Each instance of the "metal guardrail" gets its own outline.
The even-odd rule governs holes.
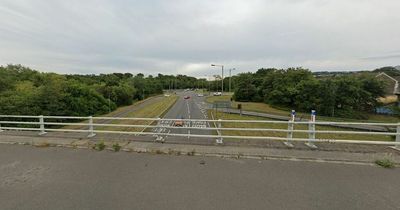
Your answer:
[[[389,145],[395,146],[400,150],[400,123],[372,123],[315,121],[315,115],[312,115],[311,120],[307,122],[301,121],[294,121],[294,114],[289,121],[252,120],[192,119],[172,119],[150,118],[103,117],[51,116],[0,115],[0,132],[6,130],[39,131],[39,135],[43,135],[47,132],[52,132],[56,131],[63,132],[72,132],[87,133],[89,138],[93,137],[98,133],[147,135],[160,136],[166,136],[208,138],[212,138],[216,139],[217,143],[222,143],[224,139],[245,139],[274,140],[283,141],[288,147],[293,147],[292,142],[305,142],[308,147],[316,148],[315,143],[321,142],[336,143],[359,144]],[[316,130],[317,125],[321,126],[338,125],[376,125],[396,128],[394,132],[377,132],[365,131],[343,130]],[[390,136],[394,136],[396,141],[378,141],[364,140],[342,139],[330,139],[316,138],[316,134],[340,134],[363,135]],[[123,124],[101,123],[95,123],[96,120],[128,121],[147,121],[151,122],[170,121],[172,122],[179,121],[187,122],[187,127],[178,127],[171,125],[160,125],[162,124],[153,125],[148,123],[143,125],[139,124]],[[223,135],[223,131],[253,131],[286,133],[287,137],[263,136],[229,135]],[[223,123],[248,124],[254,123],[277,124],[287,125],[287,129],[263,128],[233,127],[224,127]],[[189,133],[159,132],[154,132],[157,128],[174,129],[178,130],[182,129],[199,130],[216,131],[217,135],[206,135]],[[140,132],[132,131],[99,130],[98,127],[142,128]],[[194,127],[195,122],[207,122],[215,127]],[[72,126],[83,126],[85,129],[63,128],[54,128],[54,126]],[[306,133],[309,138],[295,138],[293,133]],[[85,122],[53,122],[49,120],[80,120]],[[296,125],[307,125],[309,130],[301,129],[294,129]],[[148,128],[153,128],[152,132],[144,132]],[[26,127],[17,127],[17,125],[23,125]]]

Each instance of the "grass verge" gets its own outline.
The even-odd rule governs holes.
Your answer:
[[[358,134],[333,134],[316,134],[316,138],[321,139],[336,139],[357,140],[380,141],[393,141],[393,138],[390,136]],[[287,129],[289,125],[285,124],[259,123],[222,123],[222,127],[239,128],[258,128],[281,129]],[[222,135],[254,136],[284,137],[288,136],[286,132],[264,131],[241,131],[223,130]],[[211,120],[211,111],[216,119],[235,120],[274,120],[260,117],[246,116],[241,116],[237,114],[230,114],[221,112],[215,113],[215,111],[208,110],[208,115]],[[355,129],[340,128],[329,126],[316,126],[316,130],[343,131],[355,131]],[[308,133],[294,133],[293,138],[308,138]],[[308,130],[308,125],[295,125],[294,130]]]
[[[240,104],[242,105],[242,109],[246,111],[251,111],[263,113],[273,114],[283,116],[289,116],[291,110],[287,108],[282,108],[274,107],[270,105],[264,103],[252,102],[240,102],[232,101],[232,108],[237,108],[237,105]],[[389,116],[367,113],[368,120],[362,120],[347,118],[332,117],[324,116],[317,116],[318,120],[329,121],[336,121],[338,122],[343,121],[366,122],[364,121],[373,122],[382,122],[395,123],[399,122],[399,118],[394,116]],[[229,101],[232,96],[230,95],[226,95],[222,96],[210,96],[205,99],[209,103],[213,103],[216,101]],[[307,118],[311,115],[309,113],[296,112],[298,117]]]
[[[172,95],[168,97],[164,97],[162,100],[155,102],[133,112],[128,113],[125,117],[130,118],[155,118],[160,117],[175,103],[178,98],[178,96],[174,95]],[[110,123],[115,124],[120,124],[141,125],[148,125],[152,122],[149,121],[131,120],[115,120]],[[121,131],[139,132],[143,130],[143,128],[134,128],[112,127],[99,127],[98,130]]]

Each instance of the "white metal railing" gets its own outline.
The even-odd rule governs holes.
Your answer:
[[[31,116],[9,115],[0,115],[0,132],[6,130],[39,131],[39,135],[44,135],[48,132],[52,132],[56,131],[63,132],[72,132],[87,133],[89,138],[94,136],[98,133],[147,135],[184,137],[213,138],[217,140],[217,143],[222,143],[222,139],[244,139],[277,140],[282,141],[288,146],[293,147],[292,142],[305,142],[308,147],[316,148],[315,143],[321,142],[363,144],[388,145],[396,146],[400,149],[400,123],[372,123],[315,121],[315,114],[309,122],[301,121],[294,121],[294,112],[290,121],[252,120],[194,119],[172,119],[150,118],[105,117],[100,117],[52,116]],[[396,141],[377,141],[365,140],[343,139],[332,139],[316,138],[316,134],[340,134],[363,135],[388,136],[394,136]],[[389,128],[393,128],[392,131],[379,132],[373,131],[339,130],[317,130],[316,125],[320,126],[339,125],[349,125],[370,126],[368,125],[383,126]],[[286,137],[242,135],[224,135],[222,131],[253,131],[287,133]],[[240,127],[228,127],[222,125],[231,123],[240,124],[258,123],[269,124],[287,124],[287,129],[275,128],[249,128],[245,126]],[[147,123],[143,125],[139,124],[130,124],[126,123],[118,124],[102,122],[107,120],[116,121],[145,121],[152,122],[171,121],[172,123],[168,125]],[[129,131],[99,130],[99,127],[141,128],[141,131]],[[210,131],[211,134],[197,134],[188,132],[186,133],[173,132],[173,130],[179,130],[184,129]],[[209,124],[214,124],[214,127],[194,127],[195,122],[205,122]],[[304,133],[308,134],[308,138],[295,138],[293,133]],[[177,121],[187,122],[185,127],[177,127],[172,124]],[[53,122],[50,120],[80,120],[85,122]],[[295,125],[307,125],[309,129],[295,129]],[[168,132],[157,132],[157,128],[170,129]],[[60,126],[82,126],[79,128],[66,128]],[[212,134],[212,131],[216,131],[217,135]],[[144,131],[148,128],[153,131]],[[21,125],[26,127],[17,127]],[[58,128],[53,127],[58,125]]]

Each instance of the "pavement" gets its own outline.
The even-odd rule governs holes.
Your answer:
[[[386,146],[372,145],[362,145],[318,143],[318,150],[312,149],[299,142],[295,142],[295,147],[289,148],[279,141],[266,141],[254,142],[231,140],[225,140],[223,145],[201,139],[171,138],[166,143],[156,142],[152,136],[143,136],[112,134],[98,134],[93,138],[87,138],[85,134],[71,133],[70,134],[53,132],[40,136],[34,132],[5,131],[0,133],[0,144],[8,144],[31,145],[39,147],[58,147],[88,149],[92,150],[95,144],[103,141],[106,145],[106,149],[112,150],[112,145],[117,143],[122,147],[121,150],[126,152],[151,153],[177,155],[193,155],[198,156],[221,157],[255,159],[273,159],[299,161],[326,162],[330,162],[350,164],[362,164],[373,165],[376,160],[389,159],[400,167],[400,151]]]
[[[0,144],[0,209],[14,209],[163,209],[294,209],[298,210],[329,209],[375,210],[400,209],[400,184],[399,180],[400,168],[386,169],[375,166],[295,161],[239,159],[179,155],[167,155],[71,149],[56,147],[37,147]]]

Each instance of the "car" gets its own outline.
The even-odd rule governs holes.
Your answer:
[[[216,96],[221,96],[223,94],[220,92],[214,92],[213,95]]]
[[[203,97],[205,95],[201,94],[197,94],[198,97]]]
[[[183,127],[183,120],[177,120],[174,122],[174,126],[179,127]]]
[[[184,99],[190,99],[190,96],[184,96]]]

